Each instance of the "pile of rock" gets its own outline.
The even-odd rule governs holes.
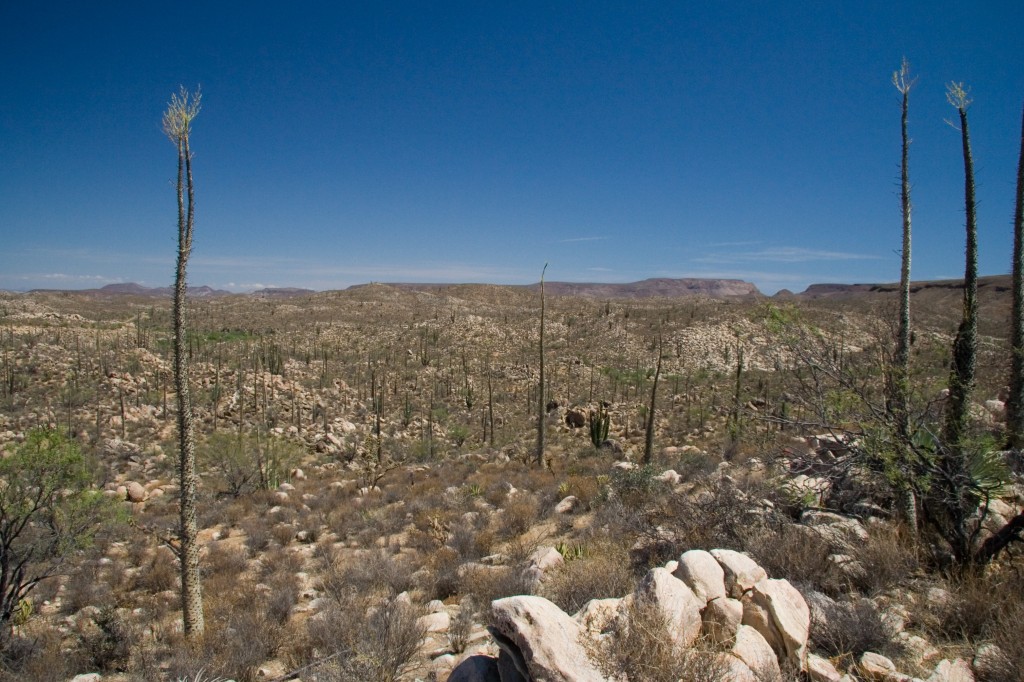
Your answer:
[[[450,682],[527,682],[531,680],[596,682],[607,679],[589,654],[600,642],[615,644],[614,640],[627,624],[631,605],[640,602],[658,609],[668,625],[668,636],[681,651],[699,645],[712,648],[723,679],[732,682],[755,682],[798,674],[813,682],[842,682],[855,679],[841,674],[830,661],[809,652],[811,611],[802,594],[785,579],[770,579],[765,570],[747,555],[731,550],[688,550],[678,560],[650,570],[633,593],[622,598],[592,600],[572,617],[547,600],[537,596],[513,596],[492,602],[490,632],[500,651],[496,657],[474,652],[452,670]],[[857,672],[869,679],[909,682],[914,678],[898,673],[889,661],[875,654],[867,654],[857,662]],[[970,666],[961,660],[940,662],[927,682],[974,681]]]

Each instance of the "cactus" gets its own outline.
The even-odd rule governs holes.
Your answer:
[[[595,448],[599,447],[607,440],[610,423],[610,416],[605,409],[603,404],[599,404],[597,411],[589,410],[588,422],[591,441]]]

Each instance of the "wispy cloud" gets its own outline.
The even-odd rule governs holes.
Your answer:
[[[559,240],[558,243],[572,243],[594,241],[598,241],[607,240],[610,238],[606,236],[588,236],[586,237],[579,237],[563,239]]]
[[[758,240],[754,240],[750,241],[731,241],[711,243],[706,245],[709,248],[736,247],[741,246],[755,246],[764,242]]]
[[[758,250],[710,254],[692,259],[694,263],[713,264],[724,264],[754,262],[797,263],[824,261],[859,260],[876,260],[882,258],[878,255],[850,252],[819,250],[800,247],[772,247]]]

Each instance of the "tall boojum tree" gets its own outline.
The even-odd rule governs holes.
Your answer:
[[[174,341],[173,345],[175,390],[177,394],[180,495],[179,544],[177,548],[181,571],[181,596],[184,632],[187,637],[199,636],[205,631],[199,565],[198,527],[196,507],[197,481],[194,424],[190,393],[185,321],[187,265],[192,245],[194,221],[194,185],[191,161],[190,139],[192,124],[200,109],[201,92],[190,93],[183,87],[172,98],[163,116],[163,131],[176,146],[178,158],[177,184],[178,230],[177,262],[174,287],[173,316]]]
[[[1024,448],[1024,111],[1022,111],[1022,124],[1020,149],[1017,173],[1014,220],[1014,235],[1012,265],[1011,359],[1011,372],[1007,405],[1007,446],[1017,449]]]

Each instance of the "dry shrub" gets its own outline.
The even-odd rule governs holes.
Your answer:
[[[87,561],[80,565],[67,581],[61,607],[66,613],[71,614],[75,613],[87,606],[101,606],[108,602],[112,597],[110,585],[102,579],[103,571],[95,561]]]
[[[475,602],[471,597],[467,597],[462,600],[459,612],[451,622],[447,632],[447,637],[451,651],[458,654],[464,652],[468,644],[475,618]]]
[[[773,577],[786,579],[794,583],[809,585],[833,595],[839,592],[839,587],[832,578],[837,572],[829,559],[830,551],[827,543],[816,539],[813,530],[807,527],[798,527],[794,524],[785,523],[779,526],[761,528],[746,542],[746,549],[759,564]]]
[[[299,584],[293,572],[279,571],[271,575],[267,583],[270,589],[264,600],[267,620],[276,625],[284,625],[287,621],[293,608],[298,602]]]
[[[371,607],[367,599],[348,591],[326,609],[307,621],[308,635],[313,655],[318,658],[333,656],[329,661],[304,674],[302,678],[317,682],[396,682],[409,667],[426,632],[417,620],[422,613],[420,609],[401,601],[393,600]]]
[[[566,561],[557,571],[551,572],[542,586],[541,594],[569,614],[575,613],[590,600],[611,597],[622,597],[634,588],[634,576],[630,566],[629,552],[623,546],[604,541],[596,541],[582,546],[583,556]]]
[[[489,605],[494,600],[511,596],[531,594],[533,589],[533,581],[523,574],[524,566],[517,565],[511,566],[489,566],[472,565],[465,567],[460,582],[461,592],[472,597],[477,603]]]
[[[429,583],[421,586],[436,599],[444,599],[459,593],[461,579],[459,575],[459,568],[463,563],[457,551],[450,547],[442,547],[429,556],[426,564]]]
[[[234,594],[230,597],[214,590],[218,586],[211,582],[204,595],[209,597],[205,609],[208,614],[204,636],[191,650],[186,646],[177,647],[168,671],[171,678],[193,677],[203,672],[208,676],[218,676],[244,682],[253,682],[258,679],[257,670],[262,663],[274,658],[284,641],[285,629],[268,617],[267,597],[252,597],[258,593],[251,584],[239,586],[237,582],[231,590]]]
[[[177,589],[179,577],[179,565],[177,559],[172,551],[165,547],[158,547],[151,558],[136,576],[135,587],[154,593]]]
[[[511,538],[526,532],[539,518],[540,506],[536,497],[527,493],[520,492],[508,498],[499,519],[498,535],[504,538]]]
[[[296,532],[295,527],[288,523],[277,523],[271,528],[270,533],[273,538],[280,546],[284,546],[288,544],[294,539]]]
[[[583,643],[592,659],[607,679],[643,680],[647,682],[677,682],[682,679],[691,682],[714,682],[723,679],[726,670],[715,652],[699,644],[692,648],[682,649],[674,645],[669,635],[667,619],[659,607],[646,599],[632,600],[624,619],[618,622],[611,637],[598,642],[585,635]]]
[[[91,667],[107,672],[127,672],[132,652],[140,644],[141,634],[137,628],[127,620],[123,611],[107,605],[92,617],[95,629],[90,628],[81,633],[79,637],[80,645]]]
[[[245,550],[238,546],[222,542],[213,542],[208,547],[208,552],[204,560],[199,564],[205,575],[226,575],[235,576],[246,570],[248,561]]]
[[[41,631],[23,635],[14,635],[9,638],[4,638],[0,652],[0,682],[21,682],[27,680],[42,682],[63,682],[78,672],[77,668],[86,663],[62,648],[61,635],[56,629],[48,628]]]
[[[853,585],[863,593],[873,595],[904,583],[919,566],[916,544],[903,527],[889,524],[877,524],[869,527],[867,541],[857,544],[854,548],[854,556],[865,569],[853,578]]]
[[[412,575],[416,568],[408,555],[396,554],[384,549],[364,551],[343,570],[342,583],[347,587],[355,589],[362,593],[381,591],[395,595],[413,588]]]
[[[267,519],[264,515],[258,515],[244,519],[240,524],[240,527],[246,535],[245,544],[249,551],[250,557],[254,557],[259,553],[263,551],[269,546],[271,539],[271,533]]]
[[[947,584],[947,597],[919,598],[911,608],[910,613],[912,622],[926,631],[934,641],[957,642],[966,641],[975,644],[998,639],[1003,628],[1008,627],[1019,632],[1019,621],[1015,622],[1011,618],[1024,612],[1024,599],[1021,595],[1019,578],[997,566],[990,568],[988,572],[968,571]]]
[[[477,559],[490,554],[496,539],[494,533],[487,529],[481,529],[468,522],[461,522],[456,524],[449,537],[448,544],[458,552],[459,556],[468,561]]]
[[[565,495],[572,495],[577,498],[581,509],[588,510],[592,508],[599,501],[602,494],[602,488],[595,477],[578,475],[570,475],[563,487]]]
[[[853,603],[836,602],[826,598],[817,600],[812,610],[811,637],[817,647],[829,657],[842,657],[859,660],[862,654],[868,651],[894,654],[898,653],[892,642],[896,632],[884,621],[876,608],[869,600],[863,599]]]

